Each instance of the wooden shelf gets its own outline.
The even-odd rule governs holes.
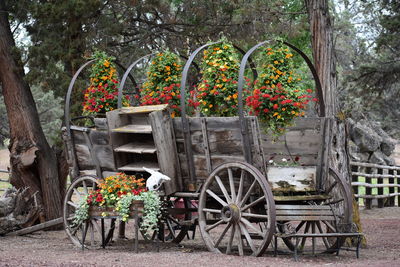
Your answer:
[[[144,172],[143,167],[144,167],[157,171],[161,170],[160,169],[157,162],[148,162],[142,161],[144,162],[137,162],[128,164],[124,166],[118,168],[119,171],[131,171]]]
[[[139,154],[152,154],[156,152],[156,148],[154,144],[138,143],[133,142],[118,147],[113,150],[116,152],[134,153]]]
[[[132,114],[145,113],[149,113],[154,111],[165,110],[163,109],[167,108],[168,104],[162,104],[160,105],[152,105],[144,106],[128,107],[124,107],[120,109],[119,114]]]
[[[148,134],[152,133],[152,130],[151,125],[127,125],[125,126],[113,129],[112,128],[112,132],[121,133],[137,133]]]

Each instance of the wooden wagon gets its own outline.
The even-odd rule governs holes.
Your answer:
[[[244,72],[248,58],[258,48],[268,42],[262,42],[251,49],[243,56],[238,84],[239,96],[239,113],[237,117],[187,117],[185,113],[185,102],[181,103],[182,117],[172,119],[166,105],[119,108],[106,114],[106,118],[94,118],[95,128],[73,126],[68,115],[66,119],[65,137],[73,181],[66,195],[64,203],[64,223],[67,234],[76,245],[82,246],[81,229],[70,222],[79,197],[97,186],[95,177],[105,177],[116,172],[125,172],[141,175],[143,167],[151,168],[169,176],[172,180],[164,184],[164,189],[161,193],[168,204],[168,210],[164,212],[158,237],[165,241],[181,242],[197,224],[202,237],[209,251],[231,254],[261,256],[270,244],[273,237],[281,237],[290,250],[306,250],[307,246],[324,251],[335,251],[342,246],[344,239],[339,233],[347,232],[351,221],[352,209],[350,188],[346,180],[328,166],[328,148],[331,142],[329,132],[332,119],[324,116],[324,104],[319,80],[309,59],[299,50],[290,44],[285,43],[300,54],[307,62],[315,79],[319,104],[319,117],[300,118],[276,141],[261,130],[257,117],[247,116],[243,113],[242,94]],[[91,238],[86,238],[86,246],[98,246],[96,236],[103,236],[103,245],[112,239],[116,218],[105,219],[91,218],[88,229]],[[188,59],[184,68],[181,86],[181,99],[185,99],[187,74],[196,55],[210,43],[197,49]],[[269,166],[267,161],[298,157],[300,166],[287,168]],[[68,107],[74,81],[85,65],[77,73],[71,83],[67,97]],[[119,98],[127,75],[139,60],[129,67],[122,80]],[[101,229],[99,225],[100,219],[102,224],[106,229]]]

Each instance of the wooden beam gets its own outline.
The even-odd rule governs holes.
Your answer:
[[[61,217],[56,219],[55,219],[36,225],[26,228],[16,231],[8,233],[7,235],[14,236],[19,236],[32,233],[38,231],[51,227],[61,225],[63,222],[63,218]]]

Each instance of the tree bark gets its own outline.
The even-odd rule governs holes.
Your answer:
[[[48,220],[60,217],[62,213],[61,204],[60,184],[58,179],[57,159],[55,154],[47,142],[40,124],[39,118],[35,103],[28,84],[24,80],[25,75],[15,43],[10,28],[7,11],[4,1],[0,1],[0,81],[2,84],[4,100],[6,107],[10,130],[10,144],[9,148],[10,152],[11,177],[10,182],[17,188],[29,187],[30,194],[38,193],[38,202],[44,206],[46,219]]]
[[[307,8],[309,17],[310,28],[312,39],[313,56],[317,73],[320,79],[325,102],[326,117],[333,117],[328,134],[328,166],[338,171],[346,180],[350,187],[351,181],[351,172],[348,153],[348,132],[344,118],[338,115],[337,83],[336,70],[336,58],[334,52],[333,35],[331,22],[329,12],[328,0],[305,0],[305,4]],[[359,217],[358,205],[353,205],[353,220],[357,225],[360,232],[362,228]],[[322,183],[330,184],[333,181],[323,180]],[[365,247],[366,241],[364,237],[362,242]]]

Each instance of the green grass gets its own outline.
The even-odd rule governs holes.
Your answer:
[[[359,186],[358,189],[358,194],[361,195],[365,195],[366,193],[366,187],[362,186]],[[378,188],[372,188],[371,193],[371,195],[378,195]],[[378,183],[378,179],[376,178],[371,178],[370,184],[376,184]],[[366,182],[366,181],[365,177],[359,176],[358,178],[358,182]],[[381,179],[383,184],[389,184],[389,178],[383,178],[383,180]],[[383,194],[389,194],[389,189],[388,187],[384,187],[383,190]],[[364,206],[364,199],[360,198],[359,201],[359,205]],[[395,179],[394,183],[396,184],[400,183],[400,179]],[[398,192],[399,188],[396,187],[394,192]],[[396,200],[397,202],[397,197]]]

